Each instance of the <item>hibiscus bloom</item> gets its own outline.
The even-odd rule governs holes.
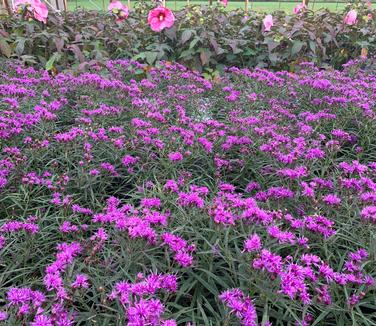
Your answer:
[[[27,12],[26,11],[25,17],[32,17],[36,20],[40,21],[46,24],[47,22],[48,13],[48,9],[45,3],[44,3],[39,0],[16,0],[14,4],[14,7],[17,12],[22,13],[23,9],[25,8]]]
[[[304,3],[302,3],[298,4],[297,6],[295,6],[293,10],[294,14],[298,14],[305,11],[307,7],[306,6]]]
[[[171,10],[167,8],[163,7],[158,7],[151,10],[148,15],[148,22],[152,30],[158,32],[162,31],[165,28],[169,28],[173,26],[175,18]]]
[[[42,22],[46,24],[47,23],[48,11],[46,4],[38,0],[34,0],[34,15],[35,19]]]
[[[344,18],[344,23],[348,25],[355,25],[357,20],[357,11],[355,10],[350,10],[346,15]]]
[[[221,0],[221,2],[226,8],[228,4],[228,0]]]
[[[272,26],[273,26],[273,19],[272,15],[268,14],[270,15],[266,15],[263,21],[264,29],[266,32],[270,31]]]
[[[115,2],[111,2],[108,7],[108,10],[117,16],[116,22],[120,22],[124,20],[129,16],[129,12],[128,7],[124,5],[119,1],[113,1]]]

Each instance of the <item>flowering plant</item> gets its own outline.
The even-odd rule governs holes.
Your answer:
[[[123,5],[120,1],[113,1],[112,3],[111,1],[108,7],[108,11],[115,15],[116,17],[116,22],[121,22],[126,19],[129,15],[129,11],[127,6]]]
[[[151,10],[148,15],[148,22],[152,30],[156,32],[159,32],[166,28],[170,28],[173,26],[175,18],[171,10],[165,7],[158,7]]]
[[[48,11],[46,4],[39,0],[16,0],[14,3],[14,8],[17,13],[20,14],[27,19],[31,18],[42,22],[45,24],[47,23]]]
[[[344,23],[348,25],[355,25],[357,21],[357,11],[355,9],[351,9],[345,16],[344,19]]]
[[[295,73],[262,69],[226,68],[222,76],[209,80],[181,65],[165,62],[158,68],[151,68],[135,61],[115,60],[82,73],[62,73],[57,75],[13,62],[1,63],[0,74],[0,287],[0,319],[11,325],[74,325],[94,319],[98,325],[114,324],[203,325],[274,323],[299,324],[319,323],[325,315],[327,324],[358,324],[373,318],[376,273],[372,237],[376,230],[376,165],[374,151],[376,135],[376,96],[375,67],[362,59],[343,66],[341,71],[319,69],[311,63],[299,64]]]
[[[145,2],[137,2],[129,13],[125,6],[120,8],[119,2],[113,2],[112,14],[77,10],[62,16],[50,13],[47,25],[26,22],[13,17],[4,17],[0,22],[1,40],[0,52],[3,56],[21,59],[29,64],[41,66],[51,71],[74,70],[85,70],[91,65],[102,65],[107,59],[130,58],[141,61],[153,66],[161,60],[180,62],[190,68],[213,76],[216,71],[223,72],[224,66],[252,67],[269,67],[276,70],[285,69],[294,71],[296,65],[304,61],[311,61],[323,68],[330,66],[337,68],[350,59],[357,58],[361,55],[371,57],[376,53],[376,23],[374,9],[364,4],[353,4],[342,11],[332,12],[325,10],[311,11],[307,9],[298,14],[287,14],[280,11],[272,13],[264,27],[265,14],[250,11],[245,18],[243,11],[226,11],[221,4],[217,6],[190,6],[172,13],[169,9],[161,7],[153,8]],[[352,25],[344,24],[344,18],[350,10],[357,10],[357,23]],[[126,18],[127,24],[118,24]]]

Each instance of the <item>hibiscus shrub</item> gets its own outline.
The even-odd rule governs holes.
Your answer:
[[[286,69],[293,70],[297,63],[309,60],[320,66],[333,66],[337,68],[350,59],[359,57],[363,51],[363,55],[373,55],[376,51],[376,33],[375,12],[365,4],[355,4],[338,13],[325,10],[314,12],[298,8],[290,16],[281,11],[275,12],[270,16],[252,11],[246,15],[243,10],[233,11],[226,11],[222,5],[208,6],[193,6],[174,12],[175,23],[170,13],[163,13],[162,23],[158,24],[160,7],[153,12],[151,6],[142,2],[137,4],[135,10],[129,10],[117,1],[110,5],[110,13],[87,11],[76,11],[57,16],[50,11],[46,24],[35,20],[25,21],[20,16],[6,17],[0,21],[0,52],[5,56],[20,59],[30,64],[38,64],[49,70],[61,70],[81,68],[103,62],[108,59],[132,58],[153,65],[160,60],[165,60],[178,62],[198,71],[223,70],[223,66],[268,67],[275,69]],[[349,15],[350,9],[356,10],[356,15]]]
[[[152,69],[138,62],[108,61],[101,71],[76,74],[52,74],[12,63],[4,63],[0,70],[0,306],[0,318],[7,325],[223,325],[306,325],[375,325],[376,297],[374,282],[376,275],[376,77],[371,65],[364,69],[366,62],[350,63],[341,71],[322,71],[309,64],[300,65],[296,73],[232,68],[210,82],[180,65],[167,63]]]

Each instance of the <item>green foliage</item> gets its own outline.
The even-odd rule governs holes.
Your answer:
[[[273,12],[274,26],[270,32],[263,32],[262,23],[265,14],[254,12],[246,14],[242,10],[228,11],[222,6],[191,6],[175,12],[176,21],[173,27],[160,33],[153,32],[147,23],[148,5],[140,3],[131,12],[129,18],[122,23],[116,23],[113,16],[100,12],[79,10],[59,16],[50,13],[47,26],[35,21],[22,21],[17,18],[4,18],[0,23],[0,52],[3,56],[17,58],[29,64],[37,64],[49,70],[54,67],[59,70],[80,69],[100,63],[107,59],[132,58],[154,65],[160,60],[176,61],[198,71],[213,69],[221,71],[223,66],[269,67],[275,69],[285,69],[294,70],[295,64],[304,61],[312,61],[321,66],[332,66],[336,68],[350,59],[359,57],[362,48],[367,49],[370,56],[376,52],[376,14],[363,5],[357,5],[358,21],[354,26],[343,25],[343,18],[349,8],[337,13],[327,10],[307,11],[299,15],[287,15],[282,11]]]

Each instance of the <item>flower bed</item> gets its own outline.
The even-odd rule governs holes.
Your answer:
[[[210,72],[214,70],[222,71],[224,66],[253,67],[267,67],[275,69],[287,69],[293,71],[296,64],[303,61],[311,61],[320,66],[331,66],[338,68],[350,59],[375,54],[376,44],[376,34],[375,13],[370,4],[363,2],[348,7],[342,12],[335,13],[325,10],[312,12],[299,5],[290,16],[281,11],[268,15],[251,11],[247,14],[240,10],[227,12],[222,4],[213,7],[201,6],[188,7],[173,13],[163,8],[154,9],[142,2],[134,10],[130,10],[118,1],[111,4],[108,13],[81,11],[69,12],[62,16],[57,16],[50,12],[47,20],[45,10],[41,10],[38,0],[33,0],[35,6],[18,6],[20,14],[0,21],[0,52],[5,56],[21,59],[29,64],[38,65],[50,70],[82,69],[86,66],[104,62],[108,59],[132,58],[153,65],[160,60],[179,62],[195,70]],[[158,12],[164,12],[161,17]]]
[[[294,323],[335,325],[356,323],[373,326],[376,306],[374,299],[376,208],[375,118],[376,80],[374,72],[360,69],[356,63],[348,64],[343,71],[320,72],[310,64],[303,64],[297,73],[230,68],[223,77],[208,81],[178,65],[165,64],[159,69],[151,69],[135,62],[111,61],[100,71],[77,75],[61,74],[53,77],[46,72],[9,63],[1,67],[0,88],[0,318],[8,325],[83,325],[90,321],[99,325],[207,325],[272,323],[276,325]]]

